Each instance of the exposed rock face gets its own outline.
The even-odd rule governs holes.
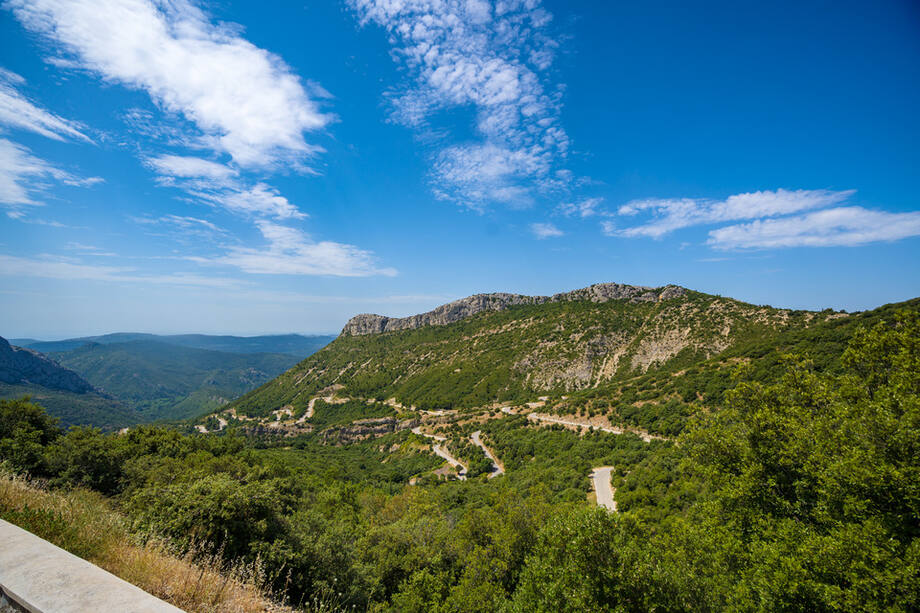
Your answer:
[[[41,354],[29,349],[11,346],[6,339],[0,337],[0,382],[11,384],[33,384],[48,388],[76,393],[97,392],[95,388],[76,373],[61,366],[52,360]]]
[[[346,426],[330,428],[322,432],[322,439],[324,443],[346,443],[373,437],[378,437],[393,432],[412,428],[419,425],[419,421],[415,419],[398,420],[394,417],[382,417],[357,420]]]
[[[353,317],[343,328],[342,335],[361,335],[420,328],[425,326],[446,325],[486,311],[500,311],[514,306],[585,300],[600,303],[616,300],[628,300],[632,302],[651,302],[676,298],[684,295],[687,291],[680,286],[669,285],[662,288],[652,288],[611,283],[602,283],[569,292],[546,296],[532,296],[504,293],[478,294],[440,306],[429,312],[402,318],[394,318],[373,314],[364,314]]]

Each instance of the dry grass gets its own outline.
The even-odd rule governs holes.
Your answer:
[[[264,589],[265,577],[260,564],[239,564],[229,568],[221,562],[219,555],[203,555],[193,550],[182,556],[172,554],[163,543],[154,541],[140,544],[130,534],[122,517],[113,511],[103,496],[84,490],[76,490],[66,493],[47,490],[41,483],[28,481],[0,470],[0,516],[19,524],[49,541],[78,555],[152,594],[190,613],[213,613],[290,612],[294,610],[272,602],[270,594]]]

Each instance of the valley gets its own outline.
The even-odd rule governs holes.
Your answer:
[[[15,386],[0,381],[0,397],[13,398],[28,394],[41,401],[67,425],[91,425],[109,429],[156,421],[182,421],[216,409],[289,368],[329,341],[332,337],[290,335],[255,337],[191,335],[159,336],[150,334],[119,333],[107,335],[45,342],[32,339],[19,339],[25,346],[23,350],[42,357],[55,368],[83,380],[83,387],[66,386],[33,377]],[[84,407],[82,411],[69,411],[67,406]],[[275,353],[260,350],[275,348]]]

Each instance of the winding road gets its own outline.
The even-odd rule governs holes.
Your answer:
[[[314,397],[308,403],[306,411],[297,421],[296,423],[300,424],[305,422],[305,421],[313,416],[314,412],[314,407],[315,403],[318,398]]]
[[[480,439],[481,431],[474,431],[471,436],[471,441],[482,449],[485,454],[492,462],[492,468],[488,477],[490,479],[502,474],[505,472],[497,458],[486,445]]]
[[[598,505],[606,508],[612,512],[617,512],[617,504],[613,497],[615,490],[611,484],[611,473],[614,467],[607,466],[593,469],[591,475],[592,482],[596,495]]]
[[[466,480],[467,467],[449,453],[445,448],[441,446],[442,442],[446,441],[446,437],[425,433],[421,431],[421,426],[412,428],[412,432],[421,436],[433,439],[437,442],[432,445],[432,451],[437,455],[445,460],[452,466],[457,468],[458,480]]]
[[[636,430],[613,427],[605,427],[583,422],[579,422],[546,415],[542,415],[535,412],[530,412],[526,417],[532,421],[539,421],[589,429],[593,428],[595,429],[614,434],[618,434],[633,433],[647,443],[654,439],[663,440],[664,437],[656,436],[640,430]],[[506,414],[511,415],[518,415],[508,407],[502,407],[501,411]]]

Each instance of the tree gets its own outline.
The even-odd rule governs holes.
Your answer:
[[[42,407],[31,402],[28,397],[16,400],[0,400],[0,461],[6,462],[14,471],[28,473],[39,476],[45,476],[46,470],[43,456],[44,446],[60,436],[60,430],[57,426],[57,419],[48,416]]]

